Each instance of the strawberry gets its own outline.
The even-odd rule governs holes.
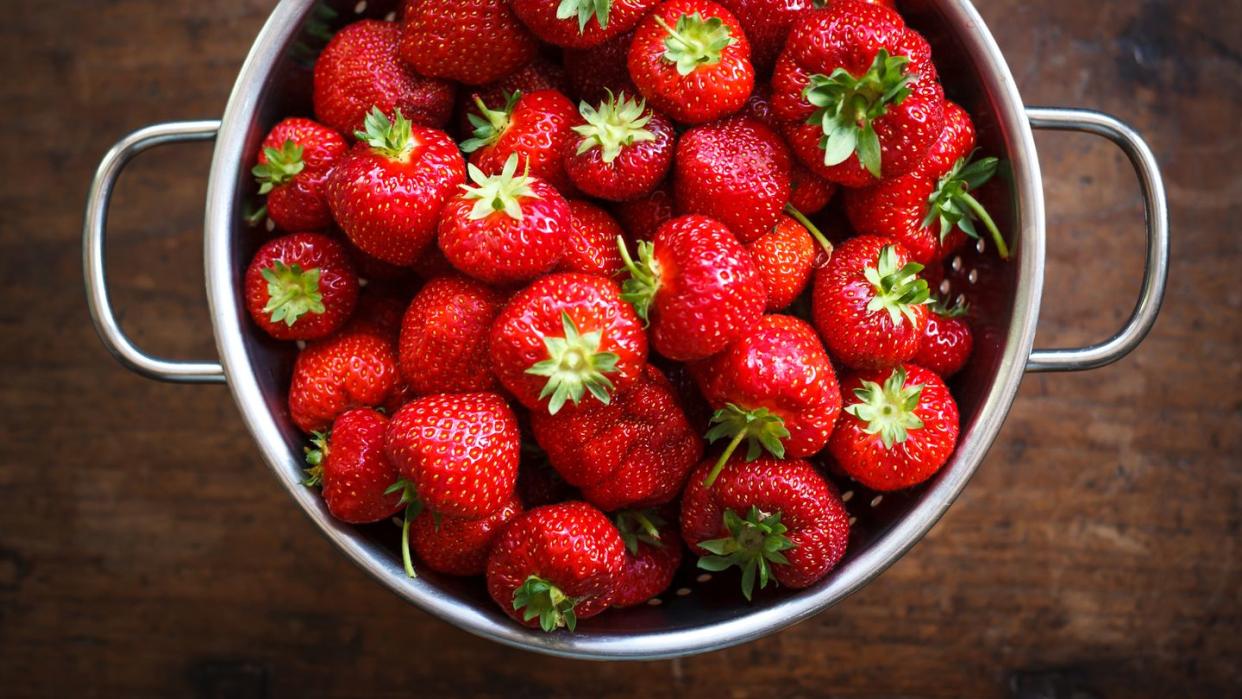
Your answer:
[[[464,180],[464,162],[454,143],[441,131],[412,125],[398,109],[392,122],[375,108],[366,119],[366,132],[358,132],[359,141],[334,169],[327,183],[328,201],[335,219],[353,243],[366,253],[392,264],[407,266],[414,262],[434,239],[436,221],[444,204]]]
[[[439,516],[429,512],[422,512],[412,522],[409,534],[409,543],[420,560],[427,568],[440,573],[459,576],[475,576],[484,574],[488,557],[492,544],[506,525],[523,511],[516,497],[491,513],[481,518],[469,519],[445,515]]]
[[[792,24],[799,16],[817,5],[813,0],[716,0],[736,17],[751,45],[751,61],[759,74],[769,74],[784,45]]]
[[[274,338],[285,340],[306,340],[322,338],[334,332],[344,324],[354,310],[358,294],[358,280],[345,248],[333,239],[318,233],[296,233],[268,241],[256,253],[246,271],[244,279],[246,306],[257,325]]]
[[[674,216],[674,204],[671,184],[667,182],[659,185],[648,194],[634,200],[616,203],[612,208],[614,214],[621,223],[628,241],[652,240],[660,227]]]
[[[403,316],[409,304],[410,288],[403,284],[386,284],[382,282],[368,283],[360,292],[354,313],[346,327],[353,331],[370,331],[390,341],[393,346],[397,346]]]
[[[489,595],[510,616],[523,624],[549,632],[564,627],[573,632],[578,620],[594,616],[607,609],[615,592],[624,566],[625,546],[615,526],[602,512],[584,502],[566,502],[534,508],[516,517],[502,532],[493,545],[487,564],[486,578]]]
[[[563,49],[562,60],[571,89],[571,94],[591,104],[597,104],[608,98],[609,94],[618,95],[623,93],[631,95],[638,94],[628,71],[627,60],[634,33],[630,31],[593,47],[584,49]]]
[[[633,82],[652,107],[683,123],[692,124],[707,122],[738,111],[744,105],[754,86],[754,71],[750,61],[750,45],[736,18],[720,5],[709,0],[670,0],[660,5],[644,18],[637,27],[627,60]]]
[[[924,268],[913,261],[904,247],[890,239],[874,236],[859,236],[848,240],[836,248],[829,263],[816,274],[813,290],[813,320],[833,357],[853,368],[881,368],[894,366],[912,358],[917,351],[927,320],[927,304],[931,302],[927,283],[916,275]]]
[[[617,246],[617,237],[624,237],[624,232],[619,223],[607,212],[595,205],[581,200],[568,200],[571,216],[571,232],[564,256],[556,269],[561,272],[577,272],[614,278],[625,268]]]
[[[567,48],[587,48],[596,46],[612,38],[630,31],[651,8],[662,0],[558,0],[512,0],[514,12],[530,30],[543,41]]]
[[[819,248],[806,228],[789,216],[782,216],[770,231],[747,245],[767,293],[767,310],[774,311],[786,308],[801,294],[810,280]]]
[[[846,377],[841,384],[846,406],[828,447],[837,464],[852,478],[873,490],[888,491],[911,487],[927,480],[945,464],[955,447],[958,435],[958,410],[949,390],[941,378],[931,371],[910,363],[891,369],[874,370]]]
[[[645,101],[638,101],[623,94],[610,95],[595,107],[584,101],[579,108],[583,123],[572,128],[581,138],[572,139],[564,151],[564,166],[573,183],[586,194],[614,201],[622,201],[636,199],[652,191],[666,175],[673,160],[675,135],[672,123],[664,116],[646,107]]]
[[[670,585],[683,557],[683,546],[675,524],[671,525],[653,510],[626,510],[614,514],[614,520],[626,548],[625,561],[619,583],[612,601],[612,606],[618,608],[637,606],[664,592]]]
[[[407,68],[397,57],[400,30],[395,23],[375,20],[361,20],[347,26],[335,34],[315,63],[313,95],[314,112],[318,120],[344,134],[351,134],[365,128],[365,119],[374,108],[391,118],[400,110],[413,124],[428,127],[440,127],[447,123],[452,113],[455,89],[451,83],[423,76]]]
[[[288,396],[290,415],[295,425],[307,433],[326,430],[338,415],[353,408],[383,405],[393,391],[398,379],[396,356],[390,340],[368,329],[362,328],[355,330],[348,328],[343,332],[309,344],[296,356]]]
[[[916,354],[912,362],[934,372],[945,379],[960,371],[969,358],[973,348],[973,335],[970,327],[963,317],[966,313],[966,305],[960,304],[947,308],[938,302],[931,305],[927,323]]]
[[[566,143],[573,140],[572,126],[577,120],[577,110],[567,97],[555,90],[540,90],[531,92],[515,92],[506,96],[500,109],[492,109],[481,99],[476,97],[476,110],[467,116],[474,128],[472,137],[461,144],[462,150],[469,154],[469,162],[479,168],[484,174],[493,175],[500,172],[511,155],[519,155],[519,164],[528,174],[541,179],[560,190],[566,190],[570,185],[562,161],[562,152]]]
[[[789,199],[790,191],[790,157],[787,148],[775,132],[756,119],[739,116],[695,127],[685,132],[678,142],[673,180],[678,211],[709,216],[724,224],[743,243],[751,242],[772,229]]]
[[[714,459],[705,460],[692,474],[682,498],[680,518],[682,536],[693,553],[699,555],[698,568],[716,573],[735,565],[742,569],[741,583],[744,596],[750,601],[757,580],[761,589],[773,578],[783,586],[797,589],[808,587],[823,578],[844,556],[849,535],[849,514],[824,478],[806,461],[763,458],[747,462],[734,458],[724,467],[713,487],[703,485],[707,475],[714,467]]]
[[[398,477],[396,468],[389,462],[383,451],[385,433],[389,420],[382,414],[367,407],[344,412],[334,420],[330,434],[314,433],[313,448],[306,448],[306,460],[310,467],[304,484],[308,486],[322,485],[322,496],[330,514],[338,520],[355,524],[376,522],[390,517],[400,510],[399,496],[385,492]]]
[[[538,55],[536,58],[517,70],[496,81],[480,87],[473,91],[462,91],[459,95],[456,124],[457,134],[470,135],[475,127],[469,120],[469,115],[475,112],[477,105],[476,98],[489,105],[498,105],[505,104],[508,96],[516,92],[527,93],[548,89],[559,91],[564,94],[569,88],[565,67]]]
[[[800,163],[794,162],[791,168],[791,182],[790,205],[807,215],[816,214],[825,208],[833,198],[837,188],[835,184],[823,179],[808,169]]]
[[[322,230],[331,225],[332,220],[324,192],[324,184],[331,169],[348,148],[343,138],[334,130],[308,119],[295,117],[282,120],[264,138],[252,172],[260,186],[259,193],[268,197],[263,211],[276,227],[288,231]]]
[[[834,0],[825,11],[802,13],[795,22],[776,65],[772,81],[772,107],[775,115],[786,123],[785,135],[795,155],[815,173],[830,181],[856,188],[909,172],[923,159],[944,124],[944,99],[927,42],[914,30],[907,28],[896,11],[859,0]]]
[[[993,219],[971,193],[993,177],[1000,161],[992,157],[972,160],[976,132],[969,116],[964,109],[950,102],[945,107],[945,127],[922,163],[908,174],[888,179],[871,187],[847,192],[845,199],[846,209],[852,225],[858,233],[891,237],[906,246],[915,261],[927,266],[940,261],[964,242],[966,237],[980,238],[974,222],[979,222],[988,230],[1002,260],[1008,257],[1008,249]]]
[[[513,296],[492,325],[489,343],[492,367],[500,383],[530,410],[555,414],[569,401],[578,406],[589,393],[599,403],[608,403],[616,392],[623,391],[639,377],[647,357],[647,340],[640,322],[630,305],[622,301],[618,282],[592,275],[561,273],[544,276]]]
[[[470,85],[483,85],[494,81],[522,67],[535,57],[539,44],[513,14],[510,0],[405,0],[399,51],[401,58],[423,75],[451,79]]]
[[[689,424],[667,379],[655,367],[648,366],[641,378],[604,405],[594,404],[575,411],[566,411],[553,415],[533,411],[531,418],[532,432],[553,466],[567,482],[581,489],[584,500],[609,511],[625,507],[644,507],[663,504],[675,498],[690,470],[702,455],[702,441]]]
[[[571,231],[570,210],[565,200],[551,185],[536,177],[517,173],[518,156],[515,152],[508,159],[499,173],[489,176],[473,164],[467,166],[472,185],[463,186],[462,191],[444,206],[438,229],[439,247],[450,263],[460,271],[487,283],[502,284],[526,281],[552,270],[563,256]]]
[[[415,295],[401,321],[399,359],[402,377],[415,394],[473,392],[493,390],[497,385],[489,365],[487,338],[491,323],[504,304],[504,295],[478,282],[454,274],[431,280]]]
[[[689,215],[672,219],[661,226],[652,242],[639,242],[637,264],[622,250],[631,278],[625,282],[623,298],[633,304],[640,318],[650,322],[652,342],[656,350],[669,359],[686,361],[703,358],[719,352],[750,329],[762,314],[766,301],[766,293],[753,258],[723,224],[703,216]]]

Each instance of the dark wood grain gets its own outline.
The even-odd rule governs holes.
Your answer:
[[[561,661],[502,648],[446,626],[405,605],[339,556],[277,488],[241,425],[226,389],[150,384],[115,366],[94,337],[81,293],[78,234],[86,183],[99,156],[122,133],[152,121],[218,116],[240,62],[271,5],[262,1],[115,0],[92,2],[13,0],[0,27],[0,285],[0,357],[0,686],[5,696],[304,696],[308,695],[643,696],[1069,697],[1236,696],[1242,686],[1242,580],[1238,528],[1242,506],[1241,245],[1242,75],[1242,4],[1204,0],[1123,2],[981,0],[980,8],[1006,52],[1028,103],[1096,107],[1121,115],[1147,134],[1164,167],[1173,203],[1173,263],[1165,312],[1143,347],[1115,366],[1086,374],[1029,376],[992,453],[964,495],[928,538],[885,575],[844,604],[778,636],[709,656],[635,666]],[[1127,164],[1110,146],[1084,138],[1054,134],[1038,138],[1049,208],[1049,270],[1039,344],[1078,343],[1103,336],[1125,319],[1142,262],[1140,200]],[[213,348],[202,289],[199,230],[208,148],[155,151],[128,170],[117,196],[108,261],[124,326],[145,348],[175,356],[209,357]]]

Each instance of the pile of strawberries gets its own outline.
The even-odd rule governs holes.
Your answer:
[[[288,395],[289,416],[310,438],[308,484],[321,486],[327,509],[345,523],[377,522],[401,514],[404,567],[485,579],[495,603],[520,622],[552,631],[612,608],[641,604],[666,590],[687,549],[707,572],[738,567],[744,596],[773,583],[800,589],[821,580],[846,553],[850,520],[836,489],[818,468],[884,492],[922,484],[947,462],[957,444],[958,412],[945,379],[965,364],[973,341],[961,308],[945,309],[928,289],[948,254],[985,228],[1001,258],[1008,252],[992,220],[971,193],[996,173],[996,158],[973,159],[975,131],[965,110],[945,100],[929,46],[886,2],[781,0],[408,0],[398,21],[360,20],[339,30],[314,64],[313,119],[285,118],[265,138],[254,169],[273,229],[290,232],[261,245],[244,277],[245,300],[256,325],[278,340],[300,341]],[[835,247],[811,219],[833,222]]]

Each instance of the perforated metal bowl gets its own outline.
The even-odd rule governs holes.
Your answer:
[[[982,150],[1005,159],[1007,191],[988,203],[1015,251],[1008,264],[969,249],[954,261],[943,292],[971,297],[978,315],[975,356],[969,367],[952,383],[961,411],[961,441],[951,461],[931,482],[908,492],[881,496],[841,483],[854,523],[848,556],[830,576],[809,590],[764,592],[750,605],[740,601],[733,578],[706,579],[688,568],[659,602],[622,613],[610,612],[582,624],[575,634],[532,632],[513,623],[487,598],[482,582],[427,574],[407,579],[396,551],[396,532],[387,523],[362,528],[339,524],[328,515],[317,493],[300,485],[303,437],[289,420],[284,398],[293,355],[290,345],[270,341],[250,323],[237,288],[260,235],[243,224],[243,205],[253,192],[248,162],[266,131],[280,118],[291,113],[309,113],[309,63],[304,59],[308,20],[325,17],[312,0],[282,0],[264,26],[242,68],[222,120],[157,124],[127,135],[103,158],[89,196],[84,229],[84,259],[89,303],[101,339],[123,365],[146,377],[177,382],[227,382],[249,429],[279,482],[319,529],[364,570],[420,608],[466,630],[509,645],[557,655],[601,659],[649,659],[688,655],[742,643],[803,620],[834,604],[873,579],[918,541],[948,508],[978,466],[1002,424],[1024,372],[1090,369],[1115,361],[1138,345],[1156,318],[1165,283],[1168,249],[1167,207],[1158,168],[1148,147],[1134,131],[1110,116],[1090,111],[1024,108],[1009,69],[980,17],[967,0],[912,0],[900,4],[905,17],[931,40],[948,95],[975,115]],[[1146,202],[1147,263],[1140,298],[1127,325],[1108,341],[1085,348],[1031,351],[1043,281],[1045,235],[1044,200],[1031,127],[1089,132],[1109,139],[1122,148],[1137,170]],[[103,262],[105,221],[112,186],[128,159],[159,143],[216,139],[205,219],[205,266],[208,294],[221,362],[181,362],[154,358],[142,352],[121,332],[109,304]],[[330,2],[338,26],[363,14],[382,18],[394,9],[394,2]]]

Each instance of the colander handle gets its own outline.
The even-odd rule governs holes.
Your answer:
[[[1107,341],[1080,348],[1037,349],[1032,351],[1027,364],[1027,371],[1036,372],[1087,370],[1104,366],[1121,359],[1138,346],[1150,330],[1158,315],[1166,285],[1169,260],[1169,217],[1167,197],[1157,162],[1149,146],[1135,130],[1111,115],[1089,110],[1031,107],[1026,110],[1032,127],[1038,129],[1082,132],[1104,137],[1120,147],[1129,159],[1138,176],[1144,199],[1147,241],[1146,262],[1141,292],[1132,314],[1124,327]]]
[[[158,123],[135,131],[116,143],[104,156],[100,163],[88,194],[83,234],[83,263],[88,306],[98,334],[106,348],[123,366],[145,377],[171,382],[190,383],[225,382],[223,367],[217,362],[177,361],[154,357],[139,349],[122,331],[116,319],[109,299],[104,258],[104,247],[107,216],[113,188],[121,172],[131,159],[145,150],[163,144],[211,140],[216,137],[221,123],[217,120]]]

